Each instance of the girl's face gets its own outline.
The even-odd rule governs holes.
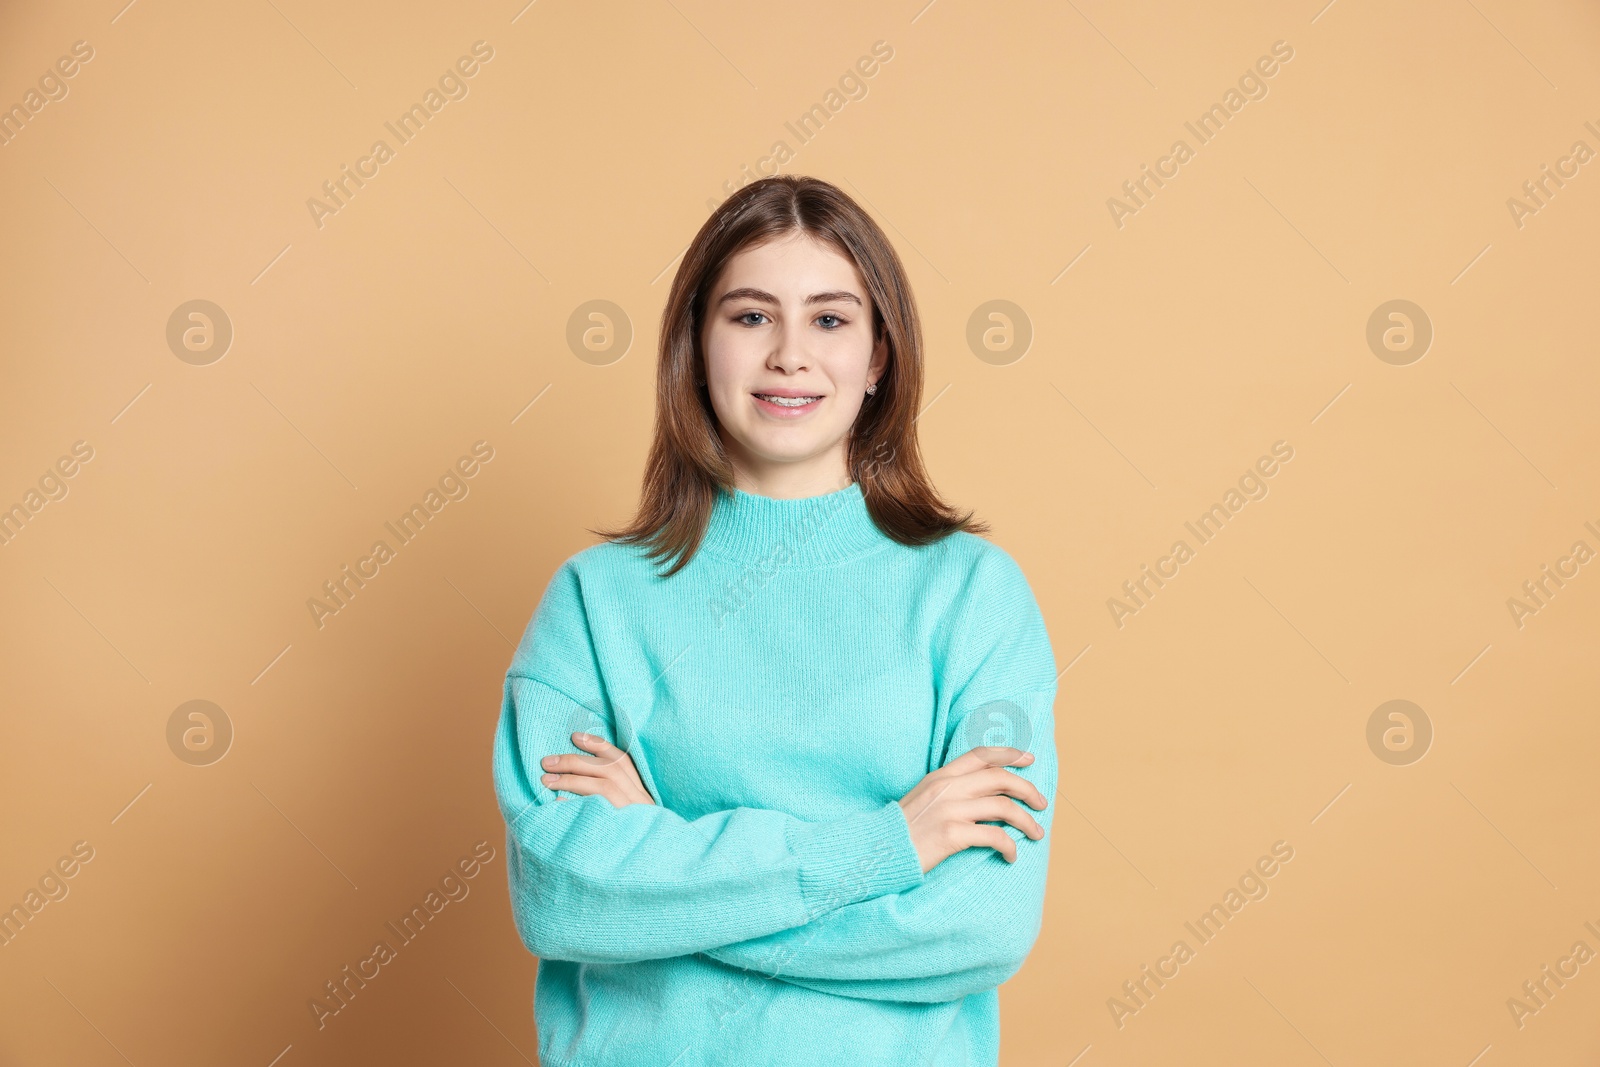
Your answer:
[[[701,339],[708,390],[723,446],[734,463],[738,488],[773,496],[810,496],[840,488],[850,480],[846,460],[848,434],[866,397],[866,386],[879,380],[887,365],[887,341],[873,340],[873,307],[861,273],[848,258],[799,230],[767,243],[745,249],[728,259],[709,293]]]

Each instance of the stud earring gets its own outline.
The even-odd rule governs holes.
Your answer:
[[[876,391],[877,387],[876,383],[871,383],[866,388],[866,394],[869,396],[873,395]]]

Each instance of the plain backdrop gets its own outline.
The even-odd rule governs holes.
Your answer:
[[[8,3],[0,15],[0,107],[16,105],[0,149],[0,507],[24,509],[0,547],[0,906],[39,904],[0,952],[0,1062],[97,1064],[533,1063],[535,964],[513,929],[489,751],[509,656],[555,566],[633,509],[651,427],[659,315],[680,254],[716,203],[762,167],[826,177],[858,199],[892,238],[912,277],[927,339],[921,441],[940,492],[986,519],[1031,580],[1063,672],[1056,707],[1061,774],[1044,930],[1024,969],[1002,988],[1004,1064],[1097,1067],[1167,1063],[1528,1065],[1591,1062],[1600,1051],[1600,965],[1571,953],[1600,950],[1595,647],[1600,627],[1600,441],[1593,318],[1600,197],[1600,12],[1576,0],[1190,4],[565,2],[321,4],[298,0]],[[468,887],[319,1029],[311,1003],[481,842],[492,852]],[[1227,894],[1278,843],[1291,851],[1255,899]],[[438,489],[427,526],[403,545],[386,527]],[[339,606],[323,590],[350,566],[373,575]],[[1230,918],[1209,942],[1187,928],[1216,903]],[[446,476],[480,441],[493,456],[457,483]],[[1137,1001],[1124,989],[1149,967],[1171,976]],[[1205,541],[1188,528],[1216,504],[1227,518]],[[427,121],[404,140],[389,129],[416,104]]]

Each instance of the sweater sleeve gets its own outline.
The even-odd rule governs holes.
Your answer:
[[[777,811],[743,808],[715,812],[690,821],[655,803],[615,807],[603,796],[568,795],[565,803],[539,781],[542,756],[575,750],[569,734],[582,729],[625,747],[599,677],[577,574],[569,563],[554,577],[525,633],[505,682],[493,753],[493,774],[498,803],[506,824],[509,884],[514,923],[525,946],[540,958],[593,963],[628,962],[692,954],[812,922],[828,911],[921,883],[923,875],[903,812],[895,802],[825,822],[808,822]]]
[[[824,992],[866,999],[927,1002],[953,1000],[998,986],[1018,971],[1040,932],[1057,777],[1053,708],[1056,686],[1054,661],[1042,616],[1022,574],[1008,555],[988,556],[988,574],[980,574],[969,602],[954,608],[955,626],[942,683],[954,692],[938,767],[984,743],[1011,745],[1035,753],[1033,764],[1008,769],[1035,784],[1048,803],[1042,812],[1023,805],[1046,832],[1038,842],[1008,824],[998,824],[1017,844],[1017,859],[1011,864],[990,847],[971,847],[948,857],[926,874],[922,884],[842,906],[805,925],[706,952],[712,958],[773,978]]]

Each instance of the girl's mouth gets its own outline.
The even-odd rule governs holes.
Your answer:
[[[774,396],[770,394],[752,393],[762,410],[781,417],[794,417],[815,410],[823,396],[793,397]]]

